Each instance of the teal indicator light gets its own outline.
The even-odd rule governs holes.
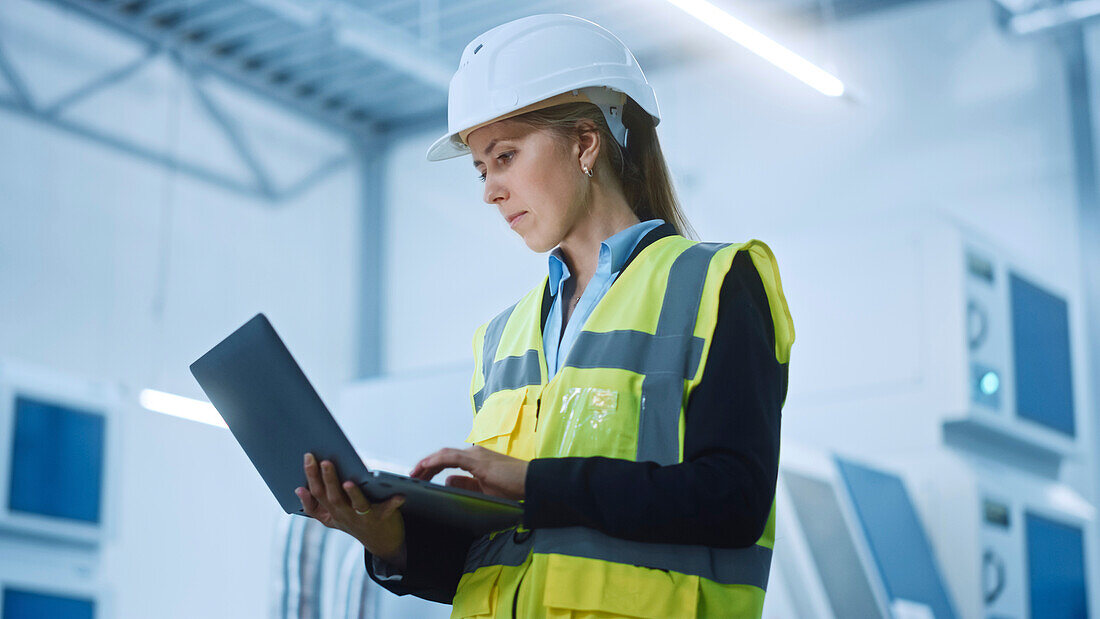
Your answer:
[[[993,371],[988,371],[980,378],[979,386],[983,394],[988,395],[992,395],[998,391],[1000,386],[1000,380],[998,374]]]

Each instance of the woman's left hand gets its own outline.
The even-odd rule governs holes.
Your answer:
[[[430,455],[418,462],[411,472],[409,476],[429,481],[442,470],[448,468],[461,468],[474,476],[452,475],[447,478],[446,485],[484,493],[494,496],[515,500],[523,499],[525,495],[525,480],[528,462],[517,458],[510,457],[479,446],[464,449],[444,448]]]

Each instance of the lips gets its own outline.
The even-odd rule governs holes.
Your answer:
[[[511,225],[521,216],[526,213],[526,211],[522,211],[522,212],[517,213],[507,218],[507,222]]]

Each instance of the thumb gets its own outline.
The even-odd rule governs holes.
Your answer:
[[[379,516],[380,519],[387,519],[399,508],[404,504],[406,499],[404,495],[395,495],[381,504],[381,508]]]

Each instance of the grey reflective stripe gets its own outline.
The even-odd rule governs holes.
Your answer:
[[[497,315],[487,326],[484,338],[483,345],[482,363],[483,367],[483,376],[487,382],[490,372],[490,370],[494,362],[497,350],[505,327],[518,302],[500,314]]]
[[[541,383],[541,374],[537,350],[527,350],[524,355],[507,357],[494,363],[488,371],[486,383],[481,390],[474,394],[475,411],[479,411],[488,396],[498,391],[509,389],[516,389],[529,385],[537,385]]]
[[[541,375],[536,351],[529,351],[521,357],[508,357],[494,364],[494,360],[506,325],[518,302],[499,314],[487,325],[483,343],[482,360],[484,384],[481,390],[474,394],[475,413],[479,411],[488,396],[501,389],[512,389],[531,384],[541,383]],[[531,374],[529,357],[534,354],[534,382],[525,382]]]
[[[670,465],[679,462],[679,421],[685,380],[690,380],[694,374],[685,374],[683,370],[688,366],[697,367],[698,355],[690,342],[693,336],[699,306],[709,264],[715,253],[730,244],[698,243],[688,248],[678,256],[671,267],[655,334],[656,338],[672,338],[681,344],[678,350],[669,352],[668,358],[659,366],[645,370],[641,394],[638,442],[636,460],[656,462],[661,465]],[[691,359],[692,363],[685,363],[685,359]]]
[[[743,548],[715,548],[705,546],[638,542],[609,536],[587,527],[537,529],[533,532],[534,552],[545,554],[552,553],[673,571],[684,574],[699,576],[718,583],[750,585],[766,590],[771,562],[772,549],[759,545]]]
[[[528,535],[524,542],[515,542],[514,537],[515,527],[499,533],[491,539],[487,534],[475,540],[469,549],[463,573],[470,573],[482,567],[493,565],[500,565],[517,566],[522,564],[526,559],[532,547],[533,541],[533,535]]]
[[[688,342],[684,343],[685,335],[657,336],[633,330],[620,330],[607,332],[581,331],[571,351],[567,366],[581,368],[610,368],[627,370],[641,374],[668,367],[684,376],[693,376],[697,369],[705,342],[702,338],[687,336]],[[682,352],[686,346],[690,352],[686,356]],[[672,367],[678,362],[684,365],[680,368]]]

